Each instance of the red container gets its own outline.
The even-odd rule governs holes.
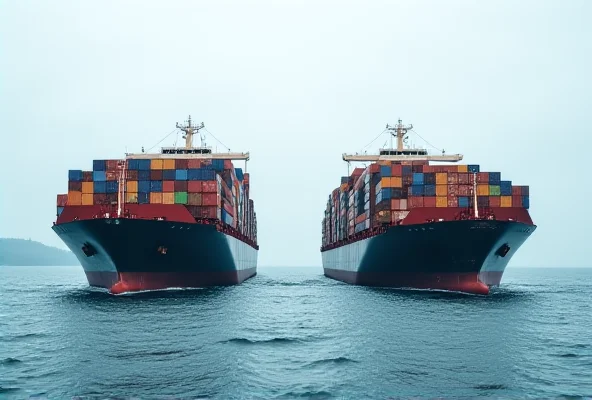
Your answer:
[[[357,177],[361,176],[364,171],[364,168],[356,167],[358,168],[355,168],[351,175],[353,177]]]
[[[188,159],[188,164],[187,168],[190,169],[197,169],[201,168],[202,164],[202,160],[196,159],[190,159],[189,161]]]
[[[406,175],[404,176],[403,177],[403,186],[411,186],[413,182],[413,176],[411,175]]]
[[[188,199],[187,204],[197,206],[201,206],[202,204],[202,194],[200,193],[188,193]]]
[[[393,164],[391,167],[391,176],[397,177],[401,177],[402,175],[402,165],[400,164]]]
[[[425,165],[423,168],[423,173],[432,173],[436,172],[434,170],[434,166],[429,165]]]
[[[423,206],[426,207],[436,207],[436,197],[428,196],[430,197],[424,197],[423,200]]]
[[[220,202],[219,200],[219,196],[215,193],[203,193],[202,196],[202,204],[205,206],[218,206]]]
[[[424,207],[424,197],[419,197],[413,196],[408,199],[409,208],[419,208]]]
[[[471,196],[472,194],[472,186],[468,185],[458,185],[458,196]]]
[[[522,193],[522,188],[519,186],[512,186],[512,195],[515,196],[520,196]]]
[[[188,181],[188,190],[186,190],[190,193],[201,193],[203,192],[202,181]]]
[[[176,159],[175,162],[175,169],[188,169],[188,160],[186,159]]]
[[[150,179],[155,181],[162,180],[163,178],[163,170],[151,170],[150,173]]]
[[[93,180],[93,172],[91,171],[83,171],[83,182],[92,182]]]
[[[217,219],[217,213],[218,209],[217,206],[203,206],[201,207],[200,208],[200,214],[202,218],[206,218]]]
[[[458,173],[458,184],[465,185],[469,184],[470,182],[468,173]]]
[[[456,197],[459,193],[459,185],[453,184],[449,185],[448,186],[448,195],[450,196],[452,195]]]
[[[108,204],[107,197],[107,195],[105,194],[93,194],[93,203],[96,205],[103,205]]]
[[[233,165],[231,160],[224,160],[224,170],[230,170],[234,171]]]
[[[501,207],[501,197],[499,196],[490,196],[489,201],[489,206],[492,207]]]
[[[163,181],[163,192],[167,192],[170,193],[175,191],[175,181]]]
[[[57,206],[60,207],[65,207],[67,203],[67,194],[59,194],[61,195],[57,195]]]
[[[487,172],[480,172],[478,173],[477,174],[477,183],[488,184],[489,184],[489,173]],[[472,183],[472,180],[471,181]]]
[[[69,181],[68,184],[68,190],[71,191],[82,191],[82,182],[73,181]]]
[[[118,172],[116,171],[106,171],[106,180],[109,181],[116,181],[118,176]]]
[[[370,173],[376,173],[380,172],[380,165],[376,163],[372,163],[370,167]]]
[[[229,215],[234,216],[234,209],[231,204],[227,201],[223,201],[224,208]]]
[[[448,207],[458,207],[458,198],[455,196],[448,195]]]
[[[202,191],[205,193],[217,193],[218,191],[218,185],[217,181],[202,181]]]
[[[126,170],[126,180],[134,180],[134,181],[138,180],[138,171],[136,170]]]
[[[106,170],[109,171],[113,171],[117,170],[117,166],[118,160],[106,160]]]
[[[458,173],[451,172],[453,173],[447,173],[447,183],[450,185],[457,185],[458,183]]]
[[[174,181],[174,191],[177,192],[187,192],[188,190],[188,181]]]
[[[518,195],[513,195],[512,198],[512,206],[515,207],[521,207],[522,203],[522,196]]]
[[[401,206],[400,203],[400,199],[392,199],[391,202],[391,210],[399,210]]]

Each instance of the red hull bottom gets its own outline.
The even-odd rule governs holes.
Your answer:
[[[468,293],[485,295],[489,294],[489,289],[488,285],[481,281],[478,273],[441,273],[419,274],[404,273],[396,274],[354,272],[348,271],[324,268],[324,272],[326,276],[352,284],[362,285],[366,286],[429,289],[463,292]]]
[[[86,272],[90,285],[108,288],[112,294],[117,294],[128,292],[165,289],[170,288],[193,288],[217,286],[225,286],[238,284],[256,275],[256,268],[246,269],[247,270],[229,271],[203,272],[176,272],[172,273],[148,272],[123,272],[119,273],[95,272]]]

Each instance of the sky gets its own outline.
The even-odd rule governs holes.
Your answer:
[[[464,155],[464,162],[479,164],[484,171],[502,171],[502,178],[530,187],[530,213],[538,229],[511,260],[511,266],[590,266],[589,243],[591,180],[585,160],[590,147],[592,119],[592,2],[587,0],[411,1],[243,1],[105,1],[100,2],[0,0],[0,131],[0,237],[22,237],[65,248],[50,228],[55,218],[56,193],[66,193],[68,169],[92,169],[92,159],[122,158],[124,153],[152,147],[190,115],[233,151],[250,151],[251,196],[258,216],[259,266],[320,266],[321,223],[327,198],[348,170],[340,155],[364,150],[375,151],[389,139],[386,135],[365,148],[389,124],[401,119],[436,148]],[[411,132],[410,141],[425,148],[425,142]],[[208,144],[226,150],[209,136]],[[161,145],[173,145],[175,134]]]

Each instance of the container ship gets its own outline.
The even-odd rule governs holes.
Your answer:
[[[200,134],[201,146],[193,147],[193,138],[205,124],[193,125],[190,115],[185,124],[175,126],[183,132],[185,147],[162,147],[160,153],[125,154],[125,159],[93,160],[92,171],[69,170],[68,193],[57,195],[57,218],[52,228],[76,256],[84,269],[89,285],[108,289],[114,294],[127,292],[173,288],[189,288],[238,284],[256,275],[258,249],[256,215],[253,200],[249,197],[250,177],[246,170],[249,153],[214,153],[205,143],[205,137]],[[233,160],[244,160],[245,170],[234,167]]]
[[[391,139],[391,148],[379,149],[378,154],[342,155],[345,162],[366,162],[365,168],[355,168],[351,175],[341,178],[341,185],[329,195],[322,224],[322,243],[321,250],[324,273],[327,277],[353,284],[372,286],[440,290],[480,294],[488,294],[491,288],[499,285],[508,262],[536,228],[529,214],[529,187],[515,185],[509,180],[502,180],[501,173],[481,171],[480,165],[460,165],[463,155],[429,155],[427,150],[406,147],[407,134],[414,126],[404,126],[400,119],[397,125],[386,127]],[[392,144],[394,137],[397,142],[396,149]]]

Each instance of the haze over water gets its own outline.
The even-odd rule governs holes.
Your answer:
[[[152,399],[162,397],[228,399],[257,398],[304,398],[327,399],[340,398],[447,397],[544,398],[592,396],[592,306],[587,300],[592,289],[592,269],[526,269],[508,268],[501,287],[486,297],[446,293],[357,287],[327,279],[320,268],[261,268],[257,277],[238,286],[197,290],[167,291],[116,296],[88,288],[81,267],[0,267],[0,399],[20,399],[35,395],[44,398],[104,398],[117,396]]]

